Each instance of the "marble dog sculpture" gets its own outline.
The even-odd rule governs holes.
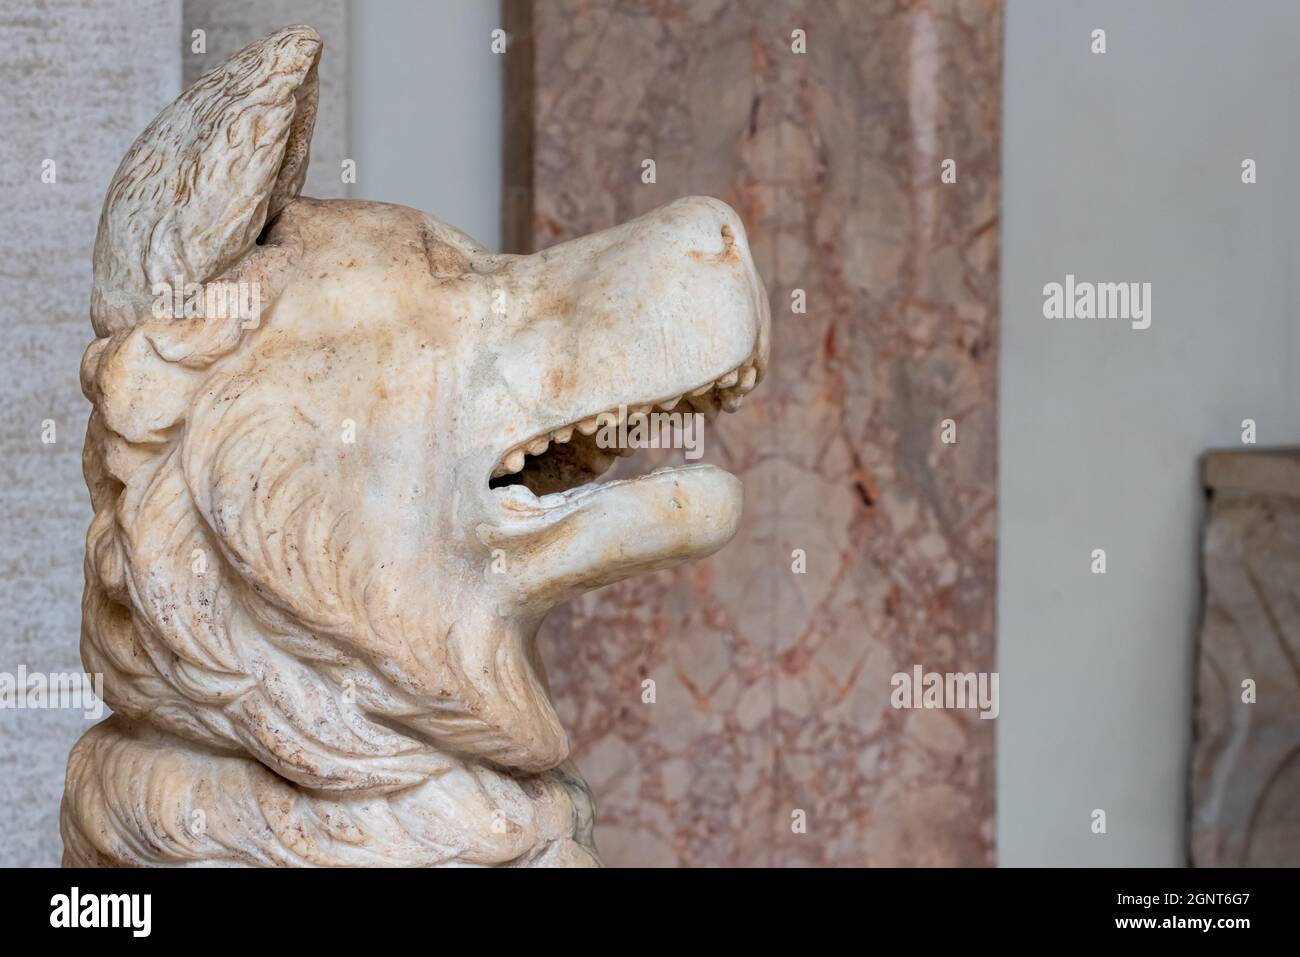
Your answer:
[[[528,256],[493,255],[462,233],[413,209],[378,203],[300,199],[316,102],[320,37],[309,27],[289,27],[250,46],[199,81],[155,119],[130,149],[109,187],[96,240],[91,314],[96,337],[82,361],[82,386],[92,405],[83,463],[95,513],[87,537],[81,655],[89,672],[102,672],[113,715],[83,736],[70,754],[61,819],[66,865],[595,865],[590,795],[573,769],[533,640],[543,617],[557,603],[615,580],[713,553],[734,535],[743,499],[737,478],[699,463],[593,486],[612,458],[592,439],[598,416],[624,409],[732,410],[765,371],[769,308],[736,213],[715,199],[685,198],[626,224]],[[173,284],[244,284],[261,291],[258,317],[158,313]]]

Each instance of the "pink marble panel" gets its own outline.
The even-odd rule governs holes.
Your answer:
[[[507,0],[507,20],[518,44],[510,69],[506,231],[510,248],[536,249],[626,220],[683,194],[715,194],[740,211],[773,307],[773,359],[768,378],[740,409],[705,432],[706,459],[728,467],[746,482],[746,516],[737,540],[709,561],[604,589],[552,614],[541,638],[558,706],[597,802],[597,844],[610,865],[985,865],[993,863],[993,724],[971,711],[893,709],[890,679],[898,671],[993,671],[994,663],[998,243],[1002,7],[997,1],[714,0],[621,2]],[[682,452],[637,453],[657,463],[680,460]],[[956,183],[941,182],[944,159],[955,160]],[[940,441],[944,419],[954,420],[957,442]],[[655,160],[656,182],[642,182],[643,159]],[[806,53],[791,51],[795,29],[806,31]],[[807,314],[792,312],[794,290],[806,294]],[[806,555],[806,572],[791,569],[796,549]],[[805,834],[792,826],[796,810],[807,816]],[[654,680],[654,703],[644,702],[646,679]]]

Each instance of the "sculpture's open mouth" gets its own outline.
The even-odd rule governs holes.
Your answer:
[[[479,375],[495,367],[510,389],[497,406],[515,418],[505,447],[473,451],[479,492],[464,501],[481,517],[474,528],[480,543],[492,551],[488,580],[498,587],[501,612],[529,622],[564,600],[607,584],[713,554],[739,531],[745,494],[740,479],[721,468],[700,462],[712,437],[707,423],[721,411],[734,412],[763,377],[769,354],[770,308],[735,211],[715,200],[688,196],[627,224],[561,244],[535,256],[496,264],[520,287],[529,320],[491,360],[483,359]],[[680,449],[686,464],[639,475],[626,466],[599,482],[619,458],[643,447]],[[583,354],[571,363],[535,351],[552,349],[557,336],[582,343]],[[663,458],[642,456],[641,463],[658,464]]]
[[[638,446],[622,442],[638,431],[634,426],[641,422],[641,433],[675,428],[687,417],[700,413],[710,422],[720,411],[737,412],[744,396],[754,389],[763,371],[754,356],[715,379],[685,393],[601,412],[535,437],[512,448],[499,459],[489,482],[500,505],[510,511],[533,512],[569,504],[597,490],[640,480],[634,478],[594,485],[619,457],[632,455]]]
[[[498,459],[490,486],[500,517],[478,528],[480,539],[488,547],[508,550],[502,581],[510,586],[519,608],[542,611],[582,592],[635,575],[712,554],[735,535],[742,512],[743,488],[738,478],[717,466],[695,462],[656,470],[637,477],[597,482],[619,456],[634,452],[625,441],[611,446],[609,439],[631,440],[635,421],[645,422],[647,412],[669,416],[669,429],[689,419],[698,440],[700,422],[714,419],[720,410],[735,411],[762,377],[767,352],[756,347],[748,359],[716,378],[683,393],[593,415],[516,446]],[[659,447],[664,447],[661,423]]]

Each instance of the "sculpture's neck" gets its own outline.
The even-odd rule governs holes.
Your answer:
[[[98,580],[87,583],[89,637],[82,645],[88,670],[105,673],[107,699],[117,713],[80,739],[70,759],[62,822],[69,864],[389,865],[593,863],[590,799],[585,787],[567,767],[554,767],[568,751],[562,731],[538,740],[488,722],[479,715],[518,715],[521,698],[550,713],[543,678],[534,672],[530,637],[498,618],[475,634],[474,649],[486,648],[512,667],[492,672],[463,655],[451,673],[486,675],[429,689],[408,678],[422,662],[417,658],[384,657],[382,667],[308,632],[275,626],[269,611],[247,592],[223,610],[223,668],[205,667],[159,652],[124,658],[103,653],[103,648],[160,644],[150,621],[99,612],[110,599]],[[450,662],[456,635],[437,635]],[[546,722],[532,721],[527,728],[549,731]]]
[[[445,770],[415,786],[380,794],[344,794],[302,788],[272,773],[252,758],[220,754],[116,714],[82,737],[71,755],[61,823],[65,844],[65,866],[130,866],[212,864],[259,866],[426,866],[449,865],[573,866],[597,864],[591,836],[592,807],[586,786],[566,766],[534,776],[515,777],[482,764],[466,764],[447,757]]]

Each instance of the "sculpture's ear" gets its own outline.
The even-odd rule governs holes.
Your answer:
[[[97,336],[128,330],[150,313],[154,283],[203,282],[221,275],[252,249],[266,222],[299,193],[305,177],[318,93],[317,66],[323,41],[310,26],[290,26],[254,43],[205,75],[162,112],[137,139],[118,168],[105,199],[95,244],[91,315]]]

